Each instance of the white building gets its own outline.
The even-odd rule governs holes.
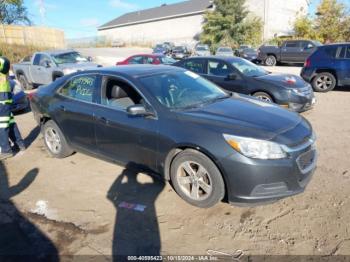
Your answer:
[[[191,0],[169,5],[165,4],[159,7],[128,13],[121,16],[103,25],[98,28],[98,35],[111,40],[115,39],[122,40],[127,43],[149,43],[153,44],[158,42],[169,41],[177,43],[191,43],[195,42],[201,32],[204,19],[203,16],[207,10],[211,10],[214,8],[212,0]],[[264,41],[275,36],[288,35],[292,33],[293,24],[295,20],[297,13],[306,12],[308,8],[309,0],[247,0],[247,6],[250,11],[260,17],[264,23]]]

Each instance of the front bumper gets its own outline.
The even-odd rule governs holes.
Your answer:
[[[275,160],[261,160],[248,158],[236,152],[220,161],[226,179],[228,195],[228,201],[233,204],[249,204],[269,202],[301,193],[304,191],[312,176],[316,168],[317,158],[317,153],[314,145],[309,144],[306,146],[300,147],[289,153],[289,157],[285,159]]]
[[[292,111],[301,113],[302,112],[312,109],[316,103],[316,99],[313,92],[311,87],[306,87],[308,88],[303,88],[305,92],[305,94],[299,94],[295,93],[290,90],[286,90],[280,98],[275,101],[278,104],[282,107],[283,107]]]

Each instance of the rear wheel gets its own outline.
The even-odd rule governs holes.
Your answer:
[[[274,102],[272,97],[268,94],[264,92],[257,92],[253,94],[253,97],[255,97],[265,102],[272,103]]]
[[[326,92],[330,91],[334,89],[336,85],[336,79],[333,74],[326,72],[322,72],[324,73],[320,73],[313,79],[312,84],[314,90],[318,92]]]
[[[265,62],[265,65],[268,66],[275,66],[277,64],[277,60],[275,56],[273,55],[268,55],[264,62]]]
[[[179,196],[192,205],[203,208],[207,208],[213,206],[223,199],[225,192],[225,185],[221,173],[213,162],[205,155],[197,151],[188,149],[178,154],[173,161],[171,168],[171,181],[175,189]]]
[[[70,156],[73,152],[73,151],[69,146],[63,134],[60,129],[56,124],[54,121],[50,120],[44,124],[43,128],[43,132],[45,144],[48,151],[51,156],[57,158],[64,158]]]
[[[33,89],[33,85],[29,84],[29,83],[26,78],[25,75],[21,74],[20,76],[19,74],[18,81],[20,82],[21,86],[24,90],[29,90]]]

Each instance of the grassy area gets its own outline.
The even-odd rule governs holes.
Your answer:
[[[11,45],[3,43],[0,43],[0,55],[3,56],[8,57],[6,58],[10,59],[11,63],[16,63],[18,62],[25,57],[31,55],[35,52],[43,50],[47,50],[48,48],[32,46],[27,46],[12,44]]]

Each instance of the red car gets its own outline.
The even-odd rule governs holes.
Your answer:
[[[152,64],[157,65],[161,64],[170,65],[176,62],[177,61],[172,58],[162,54],[137,54],[139,55],[134,55],[128,58],[123,61],[115,63],[117,64],[115,65],[121,65],[140,64]]]

